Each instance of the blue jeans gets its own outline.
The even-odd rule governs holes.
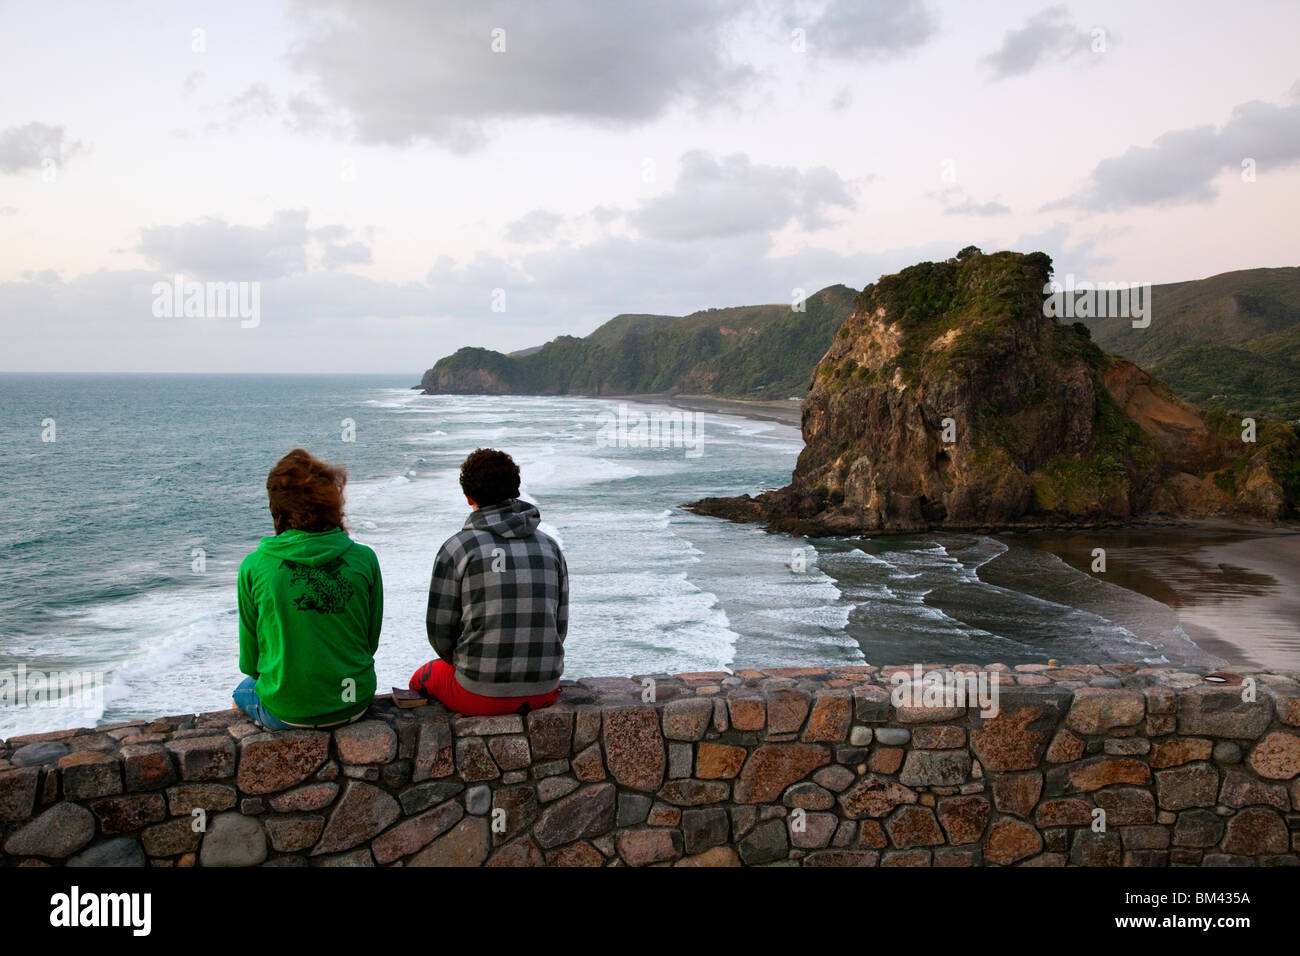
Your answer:
[[[279,720],[264,707],[255,689],[256,680],[247,676],[237,687],[233,694],[233,702],[256,722],[268,730],[276,730],[291,729],[289,725]]]

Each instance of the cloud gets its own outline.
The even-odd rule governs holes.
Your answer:
[[[1236,106],[1227,122],[1220,129],[1208,125],[1166,132],[1147,147],[1132,147],[1120,156],[1103,159],[1095,167],[1084,190],[1048,208],[1072,205],[1100,211],[1134,207],[1210,202],[1218,195],[1213,180],[1227,169],[1241,170],[1245,161],[1252,160],[1259,176],[1300,162],[1300,103],[1284,106],[1254,101]]]
[[[179,273],[193,278],[226,281],[250,281],[280,278],[308,271],[315,263],[331,271],[355,264],[371,264],[372,257],[369,245],[355,238],[352,229],[335,223],[309,229],[307,210],[282,210],[275,213],[267,224],[261,227],[233,225],[221,219],[211,217],[179,225],[146,227],[140,231],[140,241],[135,250],[165,273]]]
[[[240,94],[229,101],[228,110],[229,121],[232,125],[241,123],[249,119],[257,119],[273,117],[279,113],[279,106],[266,84],[257,83],[251,85]]]
[[[770,233],[793,221],[811,231],[831,224],[827,215],[836,209],[854,209],[856,204],[846,184],[835,171],[823,166],[801,171],[796,168],[755,164],[742,152],[719,160],[704,151],[693,151],[682,155],[678,180],[670,191],[645,201],[629,220],[647,238],[675,241]]]
[[[42,168],[48,160],[60,168],[73,157],[85,151],[86,147],[79,141],[67,141],[63,127],[50,125],[39,122],[30,122],[22,126],[11,127],[0,132],[0,172],[14,174]]]
[[[562,215],[543,209],[535,209],[506,226],[505,235],[508,242],[526,244],[546,241],[552,237],[565,220]]]
[[[589,211],[588,216],[596,223],[601,226],[606,226],[615,221],[625,218],[625,212],[619,209],[601,204],[594,207]]]
[[[369,246],[359,241],[352,241],[345,243],[331,243],[324,246],[322,254],[322,264],[324,268],[331,270],[354,264],[371,264],[373,260],[371,250]]]
[[[1075,26],[1065,5],[1059,5],[1047,8],[1028,18],[1023,27],[1007,31],[999,48],[981,59],[997,80],[1030,72],[1045,61],[1068,59],[1089,51],[1092,34]]]
[[[1099,250],[1108,248],[1114,239],[1126,233],[1127,229],[1108,229],[1099,234],[1078,238],[1073,237],[1074,230],[1070,224],[1058,221],[1039,232],[1020,235],[1009,248],[1025,251],[1043,251],[1052,257],[1056,277],[1062,277],[1069,272],[1096,281],[1137,281],[1131,276],[1115,277],[1108,271],[1115,261],[1115,257]]]
[[[483,253],[462,264],[440,257],[419,281],[391,282],[320,268],[260,279],[261,325],[255,330],[240,330],[233,320],[188,318],[157,319],[152,315],[153,283],[170,276],[149,270],[106,270],[65,279],[48,272],[0,284],[0,321],[12,369],[147,368],[172,370],[337,371],[407,368],[413,375],[465,344],[509,350],[544,342],[561,333],[584,334],[619,312],[685,314],[705,307],[792,301],[796,287],[809,293],[839,281],[857,287],[921,259],[946,258],[964,243],[953,238],[913,248],[847,254],[831,249],[806,248],[775,257],[765,235],[740,235],[700,244],[609,235],[581,245],[543,247],[512,258]],[[495,289],[504,290],[506,311],[489,315]],[[224,272],[217,279],[237,282],[250,272]],[[51,335],[61,343],[56,354],[50,352]]]
[[[294,4],[294,19],[302,24],[302,34],[290,53],[290,62],[310,81],[314,101],[344,114],[361,141],[403,145],[427,139],[461,152],[481,145],[495,120],[540,117],[601,125],[628,125],[656,119],[678,104],[702,108],[732,100],[758,75],[753,68],[730,61],[723,44],[725,28],[746,9],[742,0],[638,0],[626,3],[593,4],[585,0],[552,0],[544,5],[510,0],[484,0],[470,5],[452,0],[414,4],[385,0],[300,0]]]
[[[307,210],[277,211],[265,227],[234,226],[218,218],[208,218],[177,226],[155,226],[142,229],[138,251],[165,272],[183,274],[202,279],[249,281],[283,276],[306,269]]]
[[[290,129],[306,133],[322,132],[342,136],[347,132],[346,125],[341,119],[333,114],[329,108],[311,95],[303,93],[294,93],[286,99],[284,124]]]
[[[1009,207],[997,201],[978,203],[962,189],[956,186],[947,188],[939,192],[930,194],[932,198],[936,198],[944,207],[944,214],[951,215],[995,216],[1009,214],[1011,211]]]
[[[893,56],[917,48],[934,36],[938,28],[937,19],[922,0],[832,0],[813,18],[808,31],[809,52],[824,52],[837,57],[852,58],[875,54]],[[793,26],[800,25],[795,17],[788,19]]]

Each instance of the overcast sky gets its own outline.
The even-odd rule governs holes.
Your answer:
[[[1059,273],[1099,281],[1181,281],[1244,268],[1300,264],[1300,3],[1286,2],[1001,3],[697,0],[237,3],[0,3],[0,320],[3,370],[401,372],[411,377],[464,344],[511,350],[590,331],[617,312],[686,313],[706,307],[783,301],[837,282],[859,287],[915,261],[949,257],[964,245],[1049,252]],[[261,322],[155,314],[155,282],[257,282]]]

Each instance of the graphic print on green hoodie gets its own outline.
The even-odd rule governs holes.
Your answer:
[[[365,710],[371,704],[377,684],[373,665],[382,623],[383,597],[379,564],[372,549],[352,541],[340,527],[327,532],[309,532],[291,529],[273,537],[262,538],[257,549],[242,561],[238,576],[240,671],[256,680],[256,691],[264,706],[281,721],[296,724],[324,724],[347,719]]]

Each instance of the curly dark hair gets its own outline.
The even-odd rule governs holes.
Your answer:
[[[460,485],[465,494],[480,507],[489,507],[519,496],[520,470],[510,455],[497,450],[479,448],[468,456],[461,466]]]
[[[290,529],[316,532],[327,531],[337,527],[346,529],[343,523],[344,489],[347,477],[344,467],[330,465],[316,458],[300,447],[288,453],[271,469],[266,482],[270,509],[277,535]]]

